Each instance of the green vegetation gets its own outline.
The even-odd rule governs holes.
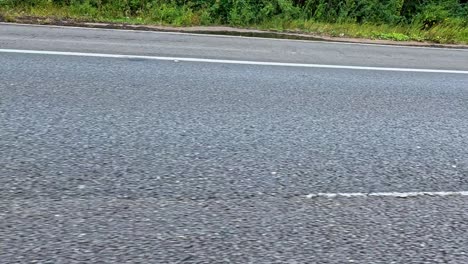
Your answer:
[[[0,15],[3,19],[13,21],[18,17],[25,16],[50,17],[57,19],[73,19],[83,21],[106,22],[121,22],[139,24],[152,24],[182,26],[207,25],[225,25],[284,31],[295,31],[308,32],[325,35],[385,39],[403,41],[410,40],[468,44],[468,0],[190,0],[0,0]]]

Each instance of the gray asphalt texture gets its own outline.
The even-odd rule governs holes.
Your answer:
[[[145,55],[187,57],[218,59],[245,60],[340,65],[382,67],[393,67],[454,70],[468,70],[468,50],[421,48],[390,46],[361,45],[341,43],[277,40],[219,36],[206,36],[182,34],[173,34],[157,32],[109,30],[98,29],[39,27],[25,26],[0,23],[0,48],[17,49],[89,52],[98,53],[110,53],[136,55]]]
[[[305,198],[307,194],[322,192],[468,191],[468,75],[318,69],[56,56],[0,53],[0,263],[362,263],[468,263],[468,197],[408,197]]]

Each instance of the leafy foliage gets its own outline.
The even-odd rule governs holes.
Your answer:
[[[463,0],[0,0],[0,5],[12,5],[33,6],[51,4],[66,6],[84,6],[75,10],[79,12],[82,10],[88,12],[90,8],[98,9],[99,12],[112,10],[123,16],[134,16],[144,13],[153,13],[157,10],[163,10],[168,9],[169,14],[173,11],[173,15],[164,16],[167,22],[175,20],[175,14],[185,14],[189,12],[196,13],[202,11],[207,12],[216,20],[226,24],[245,25],[278,17],[285,19],[313,19],[314,21],[329,22],[385,23],[410,23],[416,20],[429,24],[441,23],[444,19],[452,17],[467,19],[468,15],[468,4]]]

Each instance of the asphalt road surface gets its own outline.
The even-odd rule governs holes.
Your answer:
[[[415,48],[207,36],[145,32],[20,26],[0,24],[0,49],[97,53],[353,66],[407,68],[409,72],[296,67],[157,60],[136,57],[118,58],[0,52],[0,263],[461,263],[468,262],[468,85],[468,50]],[[461,71],[457,73],[413,72],[411,68]],[[356,194],[332,197],[337,193]]]

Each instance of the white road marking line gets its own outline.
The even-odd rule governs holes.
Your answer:
[[[366,43],[350,42],[343,41],[313,40],[287,39],[277,38],[259,37],[243,36],[229,35],[200,33],[180,32],[148,30],[128,29],[115,29],[109,28],[69,26],[51,25],[25,24],[21,23],[1,22],[0,21],[0,25],[24,26],[25,27],[44,27],[53,28],[70,29],[93,30],[113,31],[134,32],[146,33],[163,34],[179,35],[196,36],[208,37],[231,38],[240,38],[260,40],[277,41],[290,41],[294,42],[315,43],[327,44],[350,45],[371,46],[393,48],[402,48],[425,49],[454,50],[461,51],[468,51],[466,48],[444,47],[413,46],[409,46],[393,44]],[[313,34],[311,37],[314,38]]]
[[[334,198],[341,197],[345,198],[364,197],[388,197],[405,198],[410,197],[433,196],[439,197],[452,196],[468,196],[468,191],[456,191],[452,192],[385,192],[363,193],[314,193],[306,195],[305,197],[310,199],[315,198]]]
[[[148,56],[136,55],[107,54],[97,53],[68,52],[54,51],[26,50],[10,49],[0,49],[0,53],[13,53],[28,54],[51,55],[71,56],[92,57],[108,58],[131,59],[139,59],[154,60],[167,61],[190,62],[212,63],[231,64],[253,65],[268,66],[298,67],[309,68],[318,68],[341,69],[361,70],[382,71],[412,72],[431,73],[441,73],[464,74],[468,74],[468,71],[454,70],[421,69],[409,68],[372,67],[364,66],[333,65],[319,64],[291,63],[273,62],[251,61],[234,60],[212,59],[195,58],[175,57]]]

